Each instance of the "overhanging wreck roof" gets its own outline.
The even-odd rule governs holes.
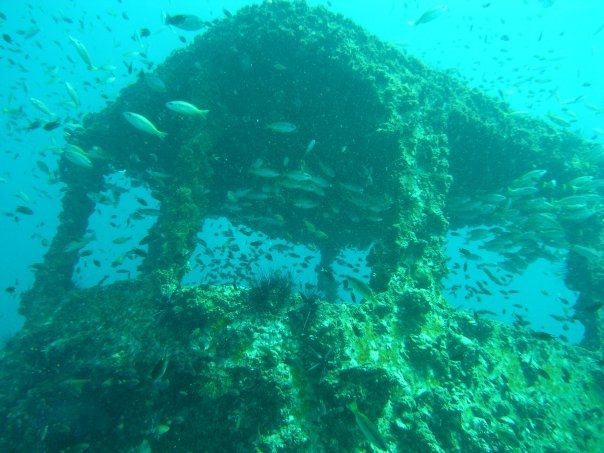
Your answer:
[[[547,169],[549,176],[563,182],[585,173],[603,174],[596,146],[538,121],[512,114],[505,106],[399,52],[338,15],[300,3],[277,2],[242,9],[237,15],[220,21],[187,48],[175,53],[155,72],[169,87],[165,96],[152,91],[142,80],[124,90],[115,102],[86,121],[68,140],[86,150],[96,145],[111,154],[111,161],[95,161],[92,169],[84,170],[63,159],[61,169],[67,186],[60,226],[33,288],[23,299],[26,328],[8,349],[2,378],[13,391],[2,396],[6,407],[14,407],[4,424],[6,449],[19,440],[34,446],[46,424],[44,441],[48,449],[74,449],[83,442],[102,449],[103,439],[114,438],[123,449],[142,447],[218,450],[222,444],[234,449],[297,449],[349,451],[366,442],[344,407],[355,399],[389,445],[406,445],[415,450],[527,448],[542,444],[570,451],[596,445],[602,411],[591,401],[601,401],[602,390],[592,383],[602,373],[591,368],[590,354],[558,343],[538,341],[522,331],[449,310],[439,291],[446,269],[442,245],[449,223],[456,227],[477,222],[463,203],[479,202],[481,196],[513,187],[513,182],[530,170]],[[326,264],[346,244],[373,245],[370,258],[376,304],[336,305],[270,289],[255,299],[247,291],[179,287],[203,217],[218,214],[289,240],[316,244]],[[86,194],[100,190],[103,176],[118,167],[149,186],[162,205],[139,279],[86,290],[73,289],[72,272],[79,254],[65,252],[66,243],[82,238],[94,206]],[[590,303],[599,300],[600,261],[577,259],[569,280]],[[586,243],[586,232],[601,239],[602,221],[597,216],[586,231],[559,220],[568,244],[599,248],[600,243]],[[142,114],[168,135],[164,140],[131,127],[123,118],[124,111]],[[205,118],[183,117],[165,108],[166,101],[182,99],[211,111]],[[28,393],[18,377],[35,369],[54,370],[29,385]],[[100,422],[72,429],[81,412],[98,413]],[[43,418],[24,422],[32,408],[52,415],[59,423]],[[494,208],[488,222],[509,222],[509,212]],[[581,411],[591,414],[579,433],[571,425]],[[590,345],[601,348],[600,331],[591,325]],[[563,189],[552,187],[548,196],[563,198]],[[537,392],[547,404],[536,403],[531,392]],[[127,429],[111,420],[128,418]],[[562,434],[551,437],[554,422]],[[158,424],[171,429],[158,436]],[[122,405],[127,393],[133,405]]]

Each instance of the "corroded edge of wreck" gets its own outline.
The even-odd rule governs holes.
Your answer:
[[[597,354],[453,310],[443,300],[439,286],[446,269],[442,247],[448,223],[444,216],[448,194],[465,195],[471,188],[505,187],[510,179],[533,168],[546,168],[562,179],[578,175],[592,145],[538,121],[511,115],[506,106],[495,102],[373,38],[346,19],[302,3],[277,2],[245,8],[218,23],[188,48],[174,54],[156,71],[171,88],[173,98],[203,99],[212,114],[203,127],[166,115],[163,102],[138,83],[124,90],[115,104],[87,118],[85,130],[70,139],[83,147],[100,146],[112,152],[114,165],[146,181],[161,202],[162,213],[152,233],[162,239],[150,243],[141,278],[85,290],[73,288],[70,275],[79,256],[64,252],[66,243],[83,236],[93,205],[84,194],[97,190],[108,167],[99,164],[85,175],[63,161],[62,170],[67,186],[59,230],[31,291],[24,296],[21,310],[27,317],[25,328],[2,352],[2,417],[0,446],[7,451],[25,447],[70,451],[100,450],[110,442],[122,451],[174,450],[237,451],[352,451],[367,443],[346,405],[354,401],[391,447],[419,451],[591,450],[602,443],[602,361]],[[346,142],[351,154],[333,163],[350,172],[361,163],[373,166],[377,192],[387,192],[394,202],[379,224],[362,223],[347,230],[337,221],[314,219],[330,239],[319,245],[326,256],[353,237],[362,244],[375,240],[371,256],[376,304],[335,304],[289,292],[284,282],[251,291],[222,287],[179,287],[202,217],[220,212],[223,180],[244,175],[259,146],[288,145],[266,134],[261,125],[293,113],[300,107],[301,129],[310,129],[332,152]],[[122,111],[142,111],[163,124],[169,135],[161,142],[123,126]],[[173,177],[159,185],[144,173],[158,166]],[[287,232],[292,240],[309,241],[292,217]],[[596,286],[570,274],[583,293],[597,296]],[[600,348],[599,331],[592,328],[592,345]],[[229,166],[219,162],[223,155],[238,156]],[[289,74],[268,70],[278,62]],[[296,93],[303,98],[300,102],[284,102]],[[453,211],[450,215],[453,226],[461,226]],[[510,151],[519,157],[512,162],[505,159]]]

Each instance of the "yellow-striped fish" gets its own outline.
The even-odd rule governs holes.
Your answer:
[[[157,136],[162,139],[166,137],[167,133],[158,130],[148,119],[141,115],[133,112],[123,112],[123,115],[128,122],[137,129],[138,129],[148,134]]]

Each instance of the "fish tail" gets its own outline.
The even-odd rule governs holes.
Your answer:
[[[164,139],[168,134],[169,133],[159,131],[158,134],[158,135],[160,139]]]
[[[358,411],[358,408],[356,400],[355,400],[345,406],[352,412],[355,413]]]

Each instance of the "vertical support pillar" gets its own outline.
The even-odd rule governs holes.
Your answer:
[[[102,173],[94,168],[88,169],[75,166],[64,158],[61,162],[61,172],[66,185],[66,189],[62,201],[62,207],[57,232],[41,264],[37,267],[33,287],[22,295],[19,312],[29,320],[44,318],[51,314],[58,300],[73,287],[72,276],[75,266],[79,259],[79,247],[68,247],[75,242],[83,240],[88,224],[89,217],[94,211],[95,203],[88,197],[86,193],[100,191],[102,184]]]
[[[412,288],[437,290],[441,279],[447,272],[443,247],[448,225],[443,213],[449,182],[447,158],[449,154],[445,135],[425,135],[415,138],[410,133],[400,139],[400,157],[393,167],[397,173],[394,206],[395,211],[392,231],[386,231],[381,240],[372,250],[369,259],[374,272],[373,286],[381,290],[393,276],[407,287]]]
[[[208,134],[202,133],[193,137],[187,142],[171,150],[171,158],[173,162],[172,176],[160,193],[161,199],[161,214],[151,233],[155,239],[149,243],[149,253],[142,267],[143,273],[152,274],[160,286],[162,294],[169,294],[178,287],[182,278],[188,270],[188,260],[196,245],[196,236],[200,229],[207,202],[208,181],[211,176],[211,169],[208,158],[212,142]]]

